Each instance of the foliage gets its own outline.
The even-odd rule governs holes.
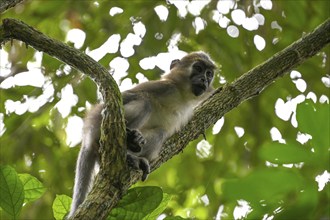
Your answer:
[[[16,218],[21,210],[23,204],[24,198],[24,194],[23,185],[21,181],[19,179],[17,174],[15,170],[9,166],[1,166],[1,208],[7,212],[8,214],[14,218]]]
[[[28,203],[38,199],[42,196],[45,191],[45,189],[40,181],[34,177],[29,174],[17,174],[14,168],[8,165],[6,166],[0,166],[1,170],[0,176],[0,180],[1,185],[0,192],[1,196],[0,199],[0,206],[2,210],[12,218],[16,220],[23,206],[23,202]]]
[[[53,203],[52,210],[53,208],[53,213],[56,220],[59,220],[64,219],[64,218],[69,211],[70,209],[70,205],[72,201],[71,197],[70,197],[66,195],[56,195],[56,197]]]
[[[135,216],[147,219],[153,219],[162,212],[167,219],[195,218],[200,219],[260,219],[273,216],[277,219],[319,219],[329,216],[329,184],[319,188],[316,178],[329,171],[329,64],[330,49],[328,45],[323,51],[266,89],[257,97],[244,103],[228,114],[214,127],[206,131],[206,141],[196,140],[181,154],[175,157],[151,174],[149,179],[131,190],[110,216]],[[70,29],[81,29],[87,35],[80,50],[89,52],[99,48],[111,37],[119,37],[118,43],[106,44],[107,52],[98,61],[106,67],[116,68],[112,62],[118,58],[128,60],[129,66],[120,73],[113,72],[118,84],[141,82],[141,73],[150,80],[159,78],[164,66],[158,63],[153,69],[143,69],[140,60],[178,49],[185,51],[206,50],[220,66],[214,87],[233,80],[301,37],[329,17],[330,1],[273,1],[271,11],[261,7],[259,1],[239,1],[236,7],[243,10],[249,18],[258,13],[264,17],[264,23],[255,30],[248,30],[233,21],[232,12],[219,14],[218,1],[200,1],[208,3],[198,14],[190,5],[181,11],[170,1],[68,1],[26,1],[2,14],[0,18],[11,17],[20,19],[47,35],[75,46],[72,42],[66,40]],[[45,54],[40,54],[18,42],[5,44],[1,50],[0,99],[0,123],[1,165],[11,165],[1,167],[1,217],[62,219],[69,207],[70,198],[61,194],[71,195],[73,183],[75,162],[79,148],[79,142],[66,140],[70,136],[65,129],[75,121],[79,124],[90,104],[97,102],[96,86],[92,81],[68,66]],[[41,86],[15,84],[11,87],[3,87],[8,81],[23,77],[26,71],[43,74],[45,78]],[[134,55],[123,55],[122,49],[126,38],[136,33],[134,28],[141,23],[146,27],[145,35],[139,35],[141,42],[132,46]],[[227,29],[220,26],[221,22],[214,21],[215,15],[226,17],[231,25],[236,26],[240,32],[237,38],[228,35]],[[163,22],[154,10],[155,6],[164,6],[168,13],[167,19]],[[266,42],[265,49],[257,50],[255,42],[256,35],[261,36]],[[124,11],[113,16],[109,15],[110,8],[119,7]],[[140,195],[151,196],[146,205],[138,203]],[[68,106],[65,113],[61,107],[69,97],[73,106]],[[197,33],[196,28],[199,17],[204,25],[203,29]],[[249,207],[247,212],[237,213],[243,207]],[[78,125],[74,130],[76,134],[80,133]],[[33,175],[28,177],[15,172]],[[198,4],[198,0],[189,4]],[[3,61],[9,59],[9,64]]]
[[[299,105],[297,109],[298,129],[305,132],[312,134],[312,140],[303,145],[292,140],[284,144],[273,142],[264,145],[259,151],[261,159],[273,163],[271,168],[262,168],[256,169],[247,176],[239,179],[231,180],[226,181],[223,186],[223,195],[226,200],[231,201],[237,201],[242,199],[249,202],[253,211],[247,216],[251,219],[257,218],[266,213],[270,216],[275,215],[276,219],[305,219],[314,219],[314,212],[318,205],[318,190],[311,170],[321,170],[328,167],[328,149],[322,146],[329,146],[329,138],[326,137],[329,133],[329,115],[329,105],[313,105],[310,101]],[[286,165],[291,164],[290,169],[279,165]],[[314,143],[328,142],[320,145]],[[292,211],[299,210],[299,213]],[[312,126],[317,124],[317,128]]]
[[[122,199],[119,203],[117,207],[112,210],[110,214],[108,219],[111,220],[119,219],[128,220],[153,219],[157,218],[163,211],[165,209],[168,202],[170,200],[170,196],[166,194],[163,195],[161,188],[153,186],[148,186],[144,187],[137,187],[130,189],[126,195]]]

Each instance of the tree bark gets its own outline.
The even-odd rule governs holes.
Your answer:
[[[129,187],[140,179],[142,173],[128,168],[125,163],[125,127],[123,119],[123,111],[120,94],[117,86],[105,68],[83,53],[60,42],[51,39],[20,21],[6,18],[0,28],[0,44],[13,38],[22,41],[38,50],[43,51],[74,67],[94,79],[101,89],[106,106],[102,128],[102,161],[100,171],[91,192],[74,217],[76,219],[95,219],[105,219],[110,210],[115,206]],[[194,118],[182,130],[174,135],[165,143],[160,155],[151,165],[153,170],[157,169],[162,164],[183,150],[191,140],[195,139],[225,114],[243,102],[257,95],[266,87],[274,81],[317,53],[330,42],[330,19],[328,19],[313,31],[286,48],[255,68],[244,74],[234,82],[216,90],[214,94],[195,110]]]
[[[0,13],[2,13],[10,8],[15,6],[20,3],[24,1],[25,0],[1,0],[0,3]]]
[[[97,192],[97,194],[93,193],[89,194],[91,199],[87,199],[82,208],[77,210],[74,219],[82,219],[82,215],[86,219],[105,219],[108,212],[116,203],[109,203],[105,210],[103,205],[114,198],[117,202],[122,196],[125,188],[121,187],[123,181],[129,173],[126,163],[126,149],[125,142],[126,138],[125,121],[123,115],[123,108],[121,95],[118,86],[107,69],[106,69],[87,55],[61,42],[50,38],[19,20],[11,19],[4,19],[3,24],[0,28],[0,44],[13,39],[19,40],[31,46],[37,50],[42,51],[50,55],[75,68],[91,77],[98,85],[103,96],[105,107],[103,114],[103,118],[100,143],[101,143],[101,160],[100,171],[96,180],[92,191]]]
[[[185,127],[166,142],[159,158],[153,164],[153,169],[158,168],[161,164],[182,151],[189,141],[196,139],[201,134],[203,134],[204,130],[212,125],[220,119],[225,114],[243,102],[259,94],[264,89],[276,80],[311,57],[315,55],[330,42],[330,18],[325,21],[310,33],[296,41],[261,64],[244,74],[234,82],[227,84],[222,88],[217,89],[214,94],[195,110],[194,116]]]

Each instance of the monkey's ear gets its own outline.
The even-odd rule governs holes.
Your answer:
[[[170,70],[176,66],[180,61],[179,59],[175,59],[176,60],[172,60],[170,67]]]

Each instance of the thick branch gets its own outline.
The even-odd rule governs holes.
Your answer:
[[[275,55],[264,63],[243,75],[236,81],[226,86],[222,89],[218,89],[203,105],[196,109],[195,115],[188,125],[183,128],[181,132],[177,133],[166,142],[159,158],[152,163],[153,170],[172,157],[182,151],[189,141],[196,139],[207,128],[213,124],[218,120],[226,113],[237,106],[244,101],[256,95],[272,82],[318,52],[330,42],[330,21],[329,19],[314,31]],[[31,45],[37,49],[56,57],[66,63],[91,76],[101,88],[105,99],[110,100],[112,104],[111,109],[120,109],[120,95],[116,86],[113,86],[113,80],[100,65],[95,64],[96,62],[84,54],[73,52],[69,54],[60,54],[58,52],[68,48],[66,45],[48,38],[30,27],[35,35],[31,41],[30,31],[21,32],[20,30],[27,27],[20,22],[12,20],[4,20],[3,31],[0,27],[0,42],[13,38],[21,40]],[[119,149],[120,153],[116,153],[103,154],[104,163],[101,168],[95,185],[90,195],[87,200],[83,205],[82,211],[88,209],[89,212],[84,212],[84,219],[103,219],[109,210],[117,204],[123,192],[124,192],[141,177],[141,173],[130,170],[131,175],[122,176],[114,171],[122,172],[125,168],[117,166],[116,163],[122,164],[122,157],[120,156],[123,152]],[[122,128],[119,131],[106,137],[106,141],[112,140],[109,145],[113,151],[119,150],[115,146],[123,146],[122,139],[118,140],[118,136],[122,137],[124,132]],[[121,115],[117,118],[113,118],[109,119],[109,115],[105,115],[105,122],[110,121],[122,125],[122,110]],[[108,123],[103,126],[105,134],[113,131],[114,126]],[[106,161],[104,157],[115,158],[112,165]],[[62,49],[54,51],[54,44],[57,45]],[[105,89],[110,82],[112,88]],[[118,169],[108,169],[112,166],[116,166]],[[76,217],[81,216],[79,211]],[[112,180],[111,186],[108,181]],[[47,46],[41,45],[47,43]]]
[[[283,75],[314,55],[327,45],[330,41],[330,18],[311,33],[295,42],[262,64],[244,74],[234,82],[225,86],[224,88],[217,89],[213,95],[200,106],[196,110],[194,116],[190,122],[179,132],[166,141],[159,157],[151,164],[152,170],[156,169],[172,157],[182,152],[189,142],[199,137],[204,131],[218,120],[225,114],[243,102],[259,94],[264,88],[268,86],[279,77]],[[141,173],[131,172],[131,174],[124,183],[126,189],[138,181],[141,177]],[[114,199],[112,202],[118,203]]]
[[[196,109],[195,114],[193,118],[188,125],[166,142],[160,157],[153,163],[153,169],[155,169],[173,156],[181,152],[190,141],[195,139],[204,132],[204,130],[213,124],[225,114],[243,102],[254,96],[258,95],[264,88],[268,86],[278,78],[282,76],[317,53],[330,42],[330,19],[328,19],[312,32],[306,35],[258,66],[243,75],[233,83],[227,85],[223,88],[218,89],[203,105]]]
[[[1,0],[0,3],[0,13],[2,13],[8,9],[15,6],[25,0]]]
[[[110,204],[105,210],[104,206],[105,202],[114,199],[119,200],[123,194],[122,190],[121,183],[126,176],[124,170],[127,170],[126,161],[125,136],[125,125],[123,117],[123,111],[121,95],[117,85],[107,70],[87,55],[63,43],[48,37],[31,27],[20,21],[12,19],[4,19],[3,24],[0,28],[0,44],[12,39],[20,40],[33,47],[37,50],[42,51],[81,71],[94,79],[101,91],[105,102],[106,111],[104,111],[102,127],[101,146],[107,146],[102,148],[102,159],[101,168],[99,174],[100,178],[97,179],[93,191],[98,193],[91,193],[90,198],[86,200],[82,208],[76,212],[75,218],[80,220],[83,215],[85,219],[98,219],[105,218],[107,213],[103,211],[111,208],[115,203]]]
[[[166,142],[160,156],[152,165],[153,170],[157,168],[163,163],[175,155],[180,153],[187,145],[190,141],[196,139],[199,135],[203,133],[205,129],[211,126],[225,114],[243,102],[259,94],[264,88],[268,86],[277,79],[316,54],[330,42],[330,19],[328,19],[312,32],[306,35],[258,66],[243,75],[233,83],[227,85],[223,88],[218,89],[203,105],[196,109],[193,119],[180,132],[176,134]]]

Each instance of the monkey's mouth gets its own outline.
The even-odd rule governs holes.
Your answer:
[[[195,96],[199,96],[203,94],[204,93],[206,89],[206,85],[204,84],[193,84],[192,91]]]

